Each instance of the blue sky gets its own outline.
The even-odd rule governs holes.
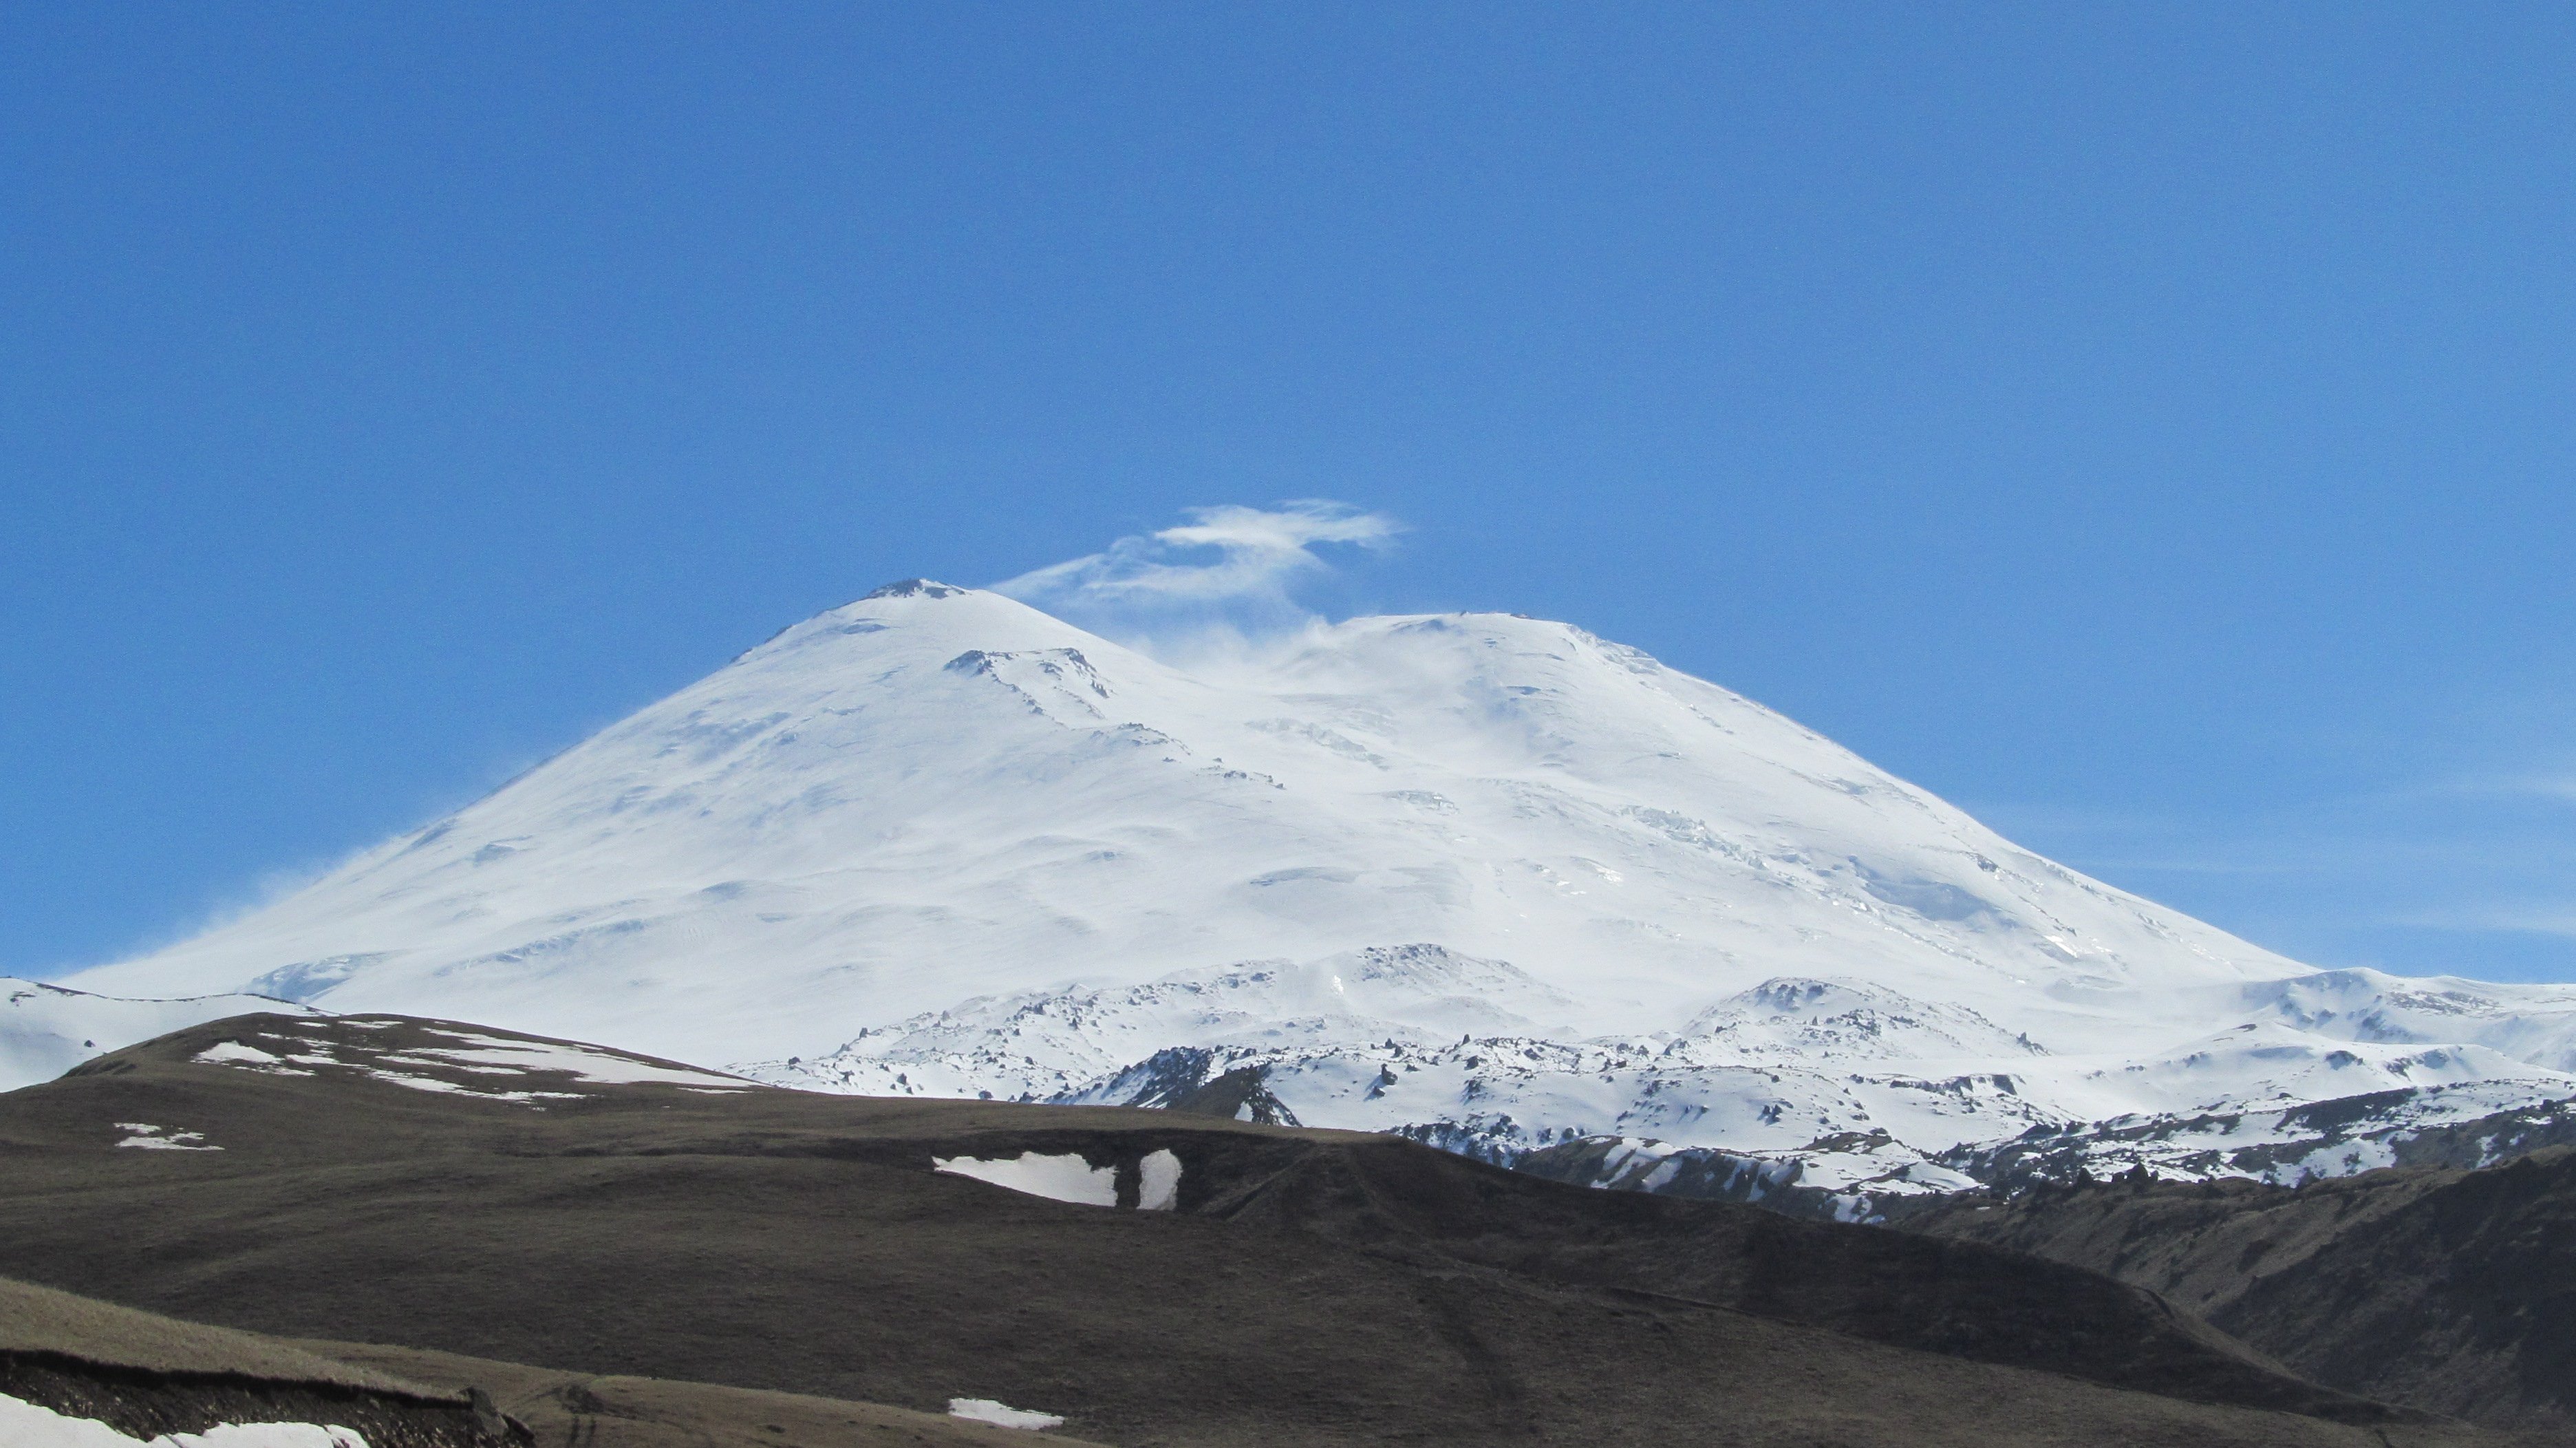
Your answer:
[[[1183,522],[1186,509],[1329,497],[1406,526],[1296,582],[1301,604],[1332,613],[1489,607],[1569,619],[1771,703],[2060,859],[2308,960],[2516,978],[2576,979],[2576,488],[2576,12],[2560,6],[1932,5],[209,6],[22,4],[0,74],[0,970],[44,974],[168,939],[470,796],[802,616],[901,575],[999,581]]]

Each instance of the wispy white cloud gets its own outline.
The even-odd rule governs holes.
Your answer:
[[[2409,911],[2392,914],[2377,923],[2465,933],[2508,932],[2576,940],[2576,911],[2560,902],[2486,904],[2473,902],[2454,908]]]
[[[2452,791],[2465,797],[2479,797],[2576,805],[2576,772],[2562,770],[2482,776],[2452,784]]]
[[[1121,538],[1102,551],[1058,563],[991,585],[993,590],[1043,608],[1088,612],[1117,611],[1161,615],[1214,612],[1295,613],[1291,588],[1302,577],[1326,571],[1330,565],[1314,549],[1324,543],[1379,549],[1389,546],[1404,526],[1390,517],[1331,500],[1294,500],[1265,509],[1230,504],[1185,510],[1190,522],[1148,534]]]

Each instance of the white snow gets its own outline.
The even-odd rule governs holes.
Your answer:
[[[1182,1175],[1182,1163],[1176,1154],[1166,1148],[1145,1155],[1140,1162],[1140,1188],[1138,1206],[1139,1210],[1171,1210],[1177,1208],[1179,1186]]]
[[[519,1073],[534,1071],[563,1072],[585,1082],[601,1084],[669,1083],[690,1086],[702,1090],[742,1090],[747,1085],[737,1078],[689,1068],[664,1066],[612,1052],[568,1044],[500,1040],[489,1036],[461,1035],[456,1038],[467,1044],[458,1048],[419,1048],[412,1055],[457,1064],[468,1070]]]
[[[948,1412],[950,1416],[1010,1429],[1044,1430],[1061,1426],[1065,1420],[1062,1416],[1009,1407],[993,1399],[953,1398],[949,1401]]]
[[[361,1068],[363,1074],[373,1079],[415,1090],[458,1095],[480,1099],[524,1104],[545,1100],[584,1100],[580,1093],[546,1092],[482,1088],[413,1073],[367,1068]]]
[[[314,1075],[326,1069],[413,1089],[525,1105],[549,1101],[587,1099],[582,1092],[536,1088],[566,1085],[673,1084],[690,1091],[736,1093],[764,1088],[740,1078],[641,1058],[605,1048],[569,1043],[507,1038],[467,1029],[419,1027],[433,1043],[399,1050],[369,1038],[348,1036],[342,1027],[380,1028],[394,1023],[330,1017],[327,1024],[301,1022],[251,1033],[266,1046],[239,1039],[219,1042],[195,1054],[195,1061],[269,1074]]]
[[[117,1129],[130,1134],[116,1143],[118,1148],[133,1148],[192,1151],[217,1151],[223,1148],[207,1142],[202,1133],[165,1127],[148,1123],[116,1122]]]
[[[2277,1102],[2266,1108],[2115,1116],[2067,1140],[2097,1178],[2140,1167],[2156,1178],[2176,1180],[2236,1176],[2292,1185],[2313,1176],[2338,1176],[2397,1164],[2397,1146],[2430,1130],[2455,1126],[2534,1105],[2533,1083],[2508,1077],[2427,1084],[2416,1090],[2389,1092],[2362,1112],[2329,1105],[2317,1121],[2297,1101]]]
[[[7,1395],[0,1395],[0,1443],[10,1448],[135,1448],[140,1441],[95,1420],[69,1417]],[[147,1448],[367,1448],[365,1437],[348,1428],[294,1423],[221,1424],[203,1433],[174,1433],[149,1439]]]
[[[254,995],[226,994],[167,1000],[124,999],[0,976],[0,1092],[52,1079],[89,1059],[171,1032],[217,1019],[261,1011],[307,1014],[303,1007]]]
[[[1117,1200],[1115,1167],[1094,1168],[1080,1155],[1025,1152],[1015,1158],[985,1159],[966,1157],[934,1158],[935,1171],[968,1177],[1014,1191],[1072,1204],[1115,1207]]]
[[[450,817],[384,845],[287,901],[163,952],[75,977],[85,987],[161,993],[257,988],[350,1010],[400,1010],[715,1062],[781,1085],[887,1094],[1123,1102],[1156,1051],[1198,1048],[1216,1070],[1248,1065],[1305,1125],[1395,1130],[1501,1157],[1583,1133],[1773,1154],[1883,1128],[1895,1143],[1847,1164],[1874,1173],[1955,1145],[2119,1116],[2278,1106],[2374,1091],[2486,1082],[2523,1101],[2576,1094],[2576,989],[2315,971],[2023,851],[1941,800],[1751,701],[1566,625],[1495,614],[1351,619],[1257,658],[1185,670],[1143,656],[992,593],[930,585],[896,588],[807,620]],[[519,1048],[463,1044],[445,1057],[460,1065],[527,1064]]]
[[[279,1075],[310,1076],[314,1072],[288,1065],[285,1058],[241,1042],[226,1041],[215,1044],[196,1054],[192,1059],[200,1063],[233,1066]]]

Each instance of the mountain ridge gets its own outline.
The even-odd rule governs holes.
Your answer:
[[[1212,1067],[1253,1070],[1300,1121],[1425,1133],[1500,1159],[1576,1135],[1635,1134],[1677,1146],[1788,1153],[1831,1134],[1888,1130],[1915,1158],[2073,1123],[2485,1081],[2530,1100],[2576,1093],[2576,991],[2318,972],[2024,851],[1946,803],[1757,703],[1569,625],[1502,614],[1389,616],[1318,626],[1264,650],[1180,669],[990,592],[910,579],[805,620],[439,822],[382,845],[286,902],[150,957],[82,972],[71,985],[122,994],[251,988],[337,1010],[408,1010],[623,1045],[809,1087],[1084,1100],[1164,1048],[1208,1050]]]

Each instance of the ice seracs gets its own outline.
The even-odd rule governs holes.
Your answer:
[[[2485,1081],[2534,1099],[2576,1090],[2576,992],[2317,972],[2023,851],[1937,798],[1753,702],[1567,625],[1492,613],[1355,619],[1226,661],[1176,668],[991,593],[914,579],[804,621],[443,821],[388,843],[285,902],[180,946],[75,978],[81,987],[150,995],[255,988],[335,1010],[413,1012],[624,1046],[811,1088],[1044,1100],[1172,1099],[1213,1088],[1258,1118],[1399,1131],[1506,1159],[1588,1136],[1870,1162],[1896,1182],[1951,1148],[2116,1118]],[[1838,1154],[1816,1144],[1876,1131],[1888,1145]]]

